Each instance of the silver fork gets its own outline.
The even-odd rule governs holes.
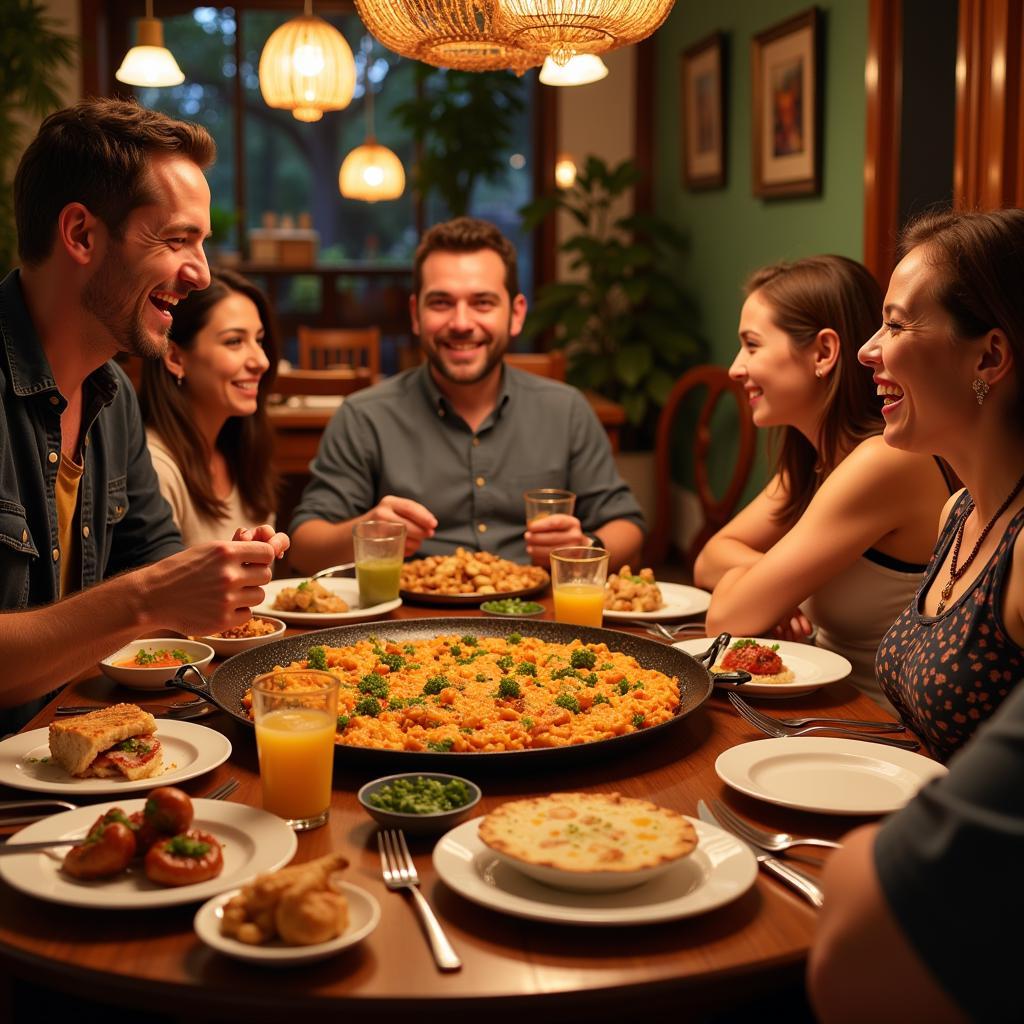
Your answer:
[[[727,828],[743,839],[766,850],[774,852],[784,852],[796,846],[812,846],[839,849],[843,848],[840,843],[824,839],[795,837],[788,833],[772,833],[759,829],[738,815],[722,802],[712,798],[709,802],[713,812],[724,824]]]
[[[238,781],[234,778],[229,778],[223,783],[215,787],[207,793],[203,795],[202,799],[218,800],[225,799],[237,790],[239,785]]]
[[[400,829],[378,831],[377,837],[384,883],[389,890],[405,889],[411,892],[438,967],[447,971],[460,969],[462,964],[427,901],[419,889],[419,876],[407,846],[404,834]]]
[[[902,732],[904,727],[902,723],[889,721],[874,721],[841,719],[818,716],[809,716],[797,718],[772,718],[773,721],[783,726],[797,728],[807,725],[816,724],[834,724],[843,727],[852,727],[865,728],[881,732]],[[729,698],[737,709],[741,703],[752,710],[755,710],[737,694],[730,693]]]
[[[731,692],[728,695],[737,711],[747,722],[762,732],[774,737],[788,737],[805,736],[824,732],[831,735],[892,746],[906,750],[917,750],[920,744],[915,741],[876,735],[871,733],[825,725],[794,728],[782,725],[776,720],[757,711],[745,702],[732,700],[735,695]]]

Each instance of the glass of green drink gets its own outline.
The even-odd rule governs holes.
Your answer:
[[[353,530],[354,553],[359,591],[359,608],[369,608],[398,598],[405,545],[406,529],[404,524],[384,521],[368,520],[356,524]]]

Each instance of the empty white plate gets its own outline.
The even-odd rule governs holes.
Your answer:
[[[904,806],[926,782],[948,773],[944,766],[920,754],[858,740],[814,737],[786,737],[760,740],[737,745],[720,754],[715,764],[716,773],[729,786],[752,797],[783,806],[829,814],[850,815],[869,815],[890,813]]]

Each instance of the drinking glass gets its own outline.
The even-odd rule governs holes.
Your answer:
[[[406,529],[404,524],[386,521],[366,520],[356,524],[353,530],[354,558],[359,590],[359,606],[364,609],[397,599],[399,593],[401,571],[405,547]]]
[[[605,549],[597,547],[568,547],[554,550],[551,554],[551,572],[555,614],[556,621],[579,625],[600,627],[602,623],[605,588],[608,570],[608,554]]]
[[[326,823],[331,803],[333,762],[337,716],[338,679],[329,673],[315,670],[278,668],[256,677],[252,685],[252,697],[264,809],[284,819],[296,832],[316,828]]]
[[[524,494],[526,523],[528,528],[535,520],[554,514],[573,514],[576,496],[572,491],[550,488],[527,490]]]

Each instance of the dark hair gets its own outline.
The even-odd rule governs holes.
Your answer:
[[[936,298],[953,320],[959,340],[976,339],[993,329],[999,329],[1006,335],[1012,348],[1019,396],[1024,395],[1024,209],[1002,209],[983,213],[946,211],[925,213],[908,224],[901,234],[899,250],[901,258],[915,248],[924,246],[927,261],[939,270]],[[1024,422],[1018,401],[1019,424]]]
[[[435,225],[425,232],[415,252],[413,270],[413,288],[415,296],[419,296],[422,286],[422,266],[429,255],[434,252],[475,252],[486,249],[497,252],[505,267],[505,285],[510,297],[514,298],[519,292],[516,249],[495,225],[484,220],[467,217],[458,217]]]
[[[774,264],[755,271],[744,285],[747,296],[757,291],[771,308],[773,323],[788,336],[791,344],[798,349],[811,344],[822,329],[831,328],[840,338],[840,357],[823,385],[827,390],[820,426],[819,450],[794,427],[783,427],[778,444],[775,464],[786,485],[788,496],[779,518],[792,525],[803,513],[823,479],[837,466],[842,444],[857,443],[882,431],[883,422],[870,371],[858,362],[857,350],[876,330],[883,299],[877,282],[865,267],[852,259],[831,254]]]
[[[170,339],[184,350],[192,349],[197,335],[207,323],[214,307],[233,293],[243,294],[255,303],[264,331],[264,349],[270,364],[259,385],[256,411],[253,415],[229,417],[216,440],[216,447],[224,456],[245,507],[254,520],[263,520],[276,508],[279,480],[272,461],[273,433],[265,410],[266,400],[276,378],[279,351],[273,318],[265,294],[247,279],[229,270],[214,270],[209,288],[192,292],[174,308]],[[194,424],[187,390],[181,388],[160,359],[143,360],[139,403],[145,423],[157,433],[170,452],[183,477],[191,499],[201,514],[213,519],[226,515],[227,504],[215,495],[205,443]]]
[[[14,203],[20,260],[28,267],[42,262],[52,251],[59,212],[71,202],[80,202],[102,220],[115,239],[130,211],[152,200],[153,195],[148,172],[148,160],[155,155],[182,155],[204,168],[214,161],[217,147],[204,127],[175,119],[140,106],[137,102],[104,98],[90,98],[48,116],[20,160],[14,180]]]

